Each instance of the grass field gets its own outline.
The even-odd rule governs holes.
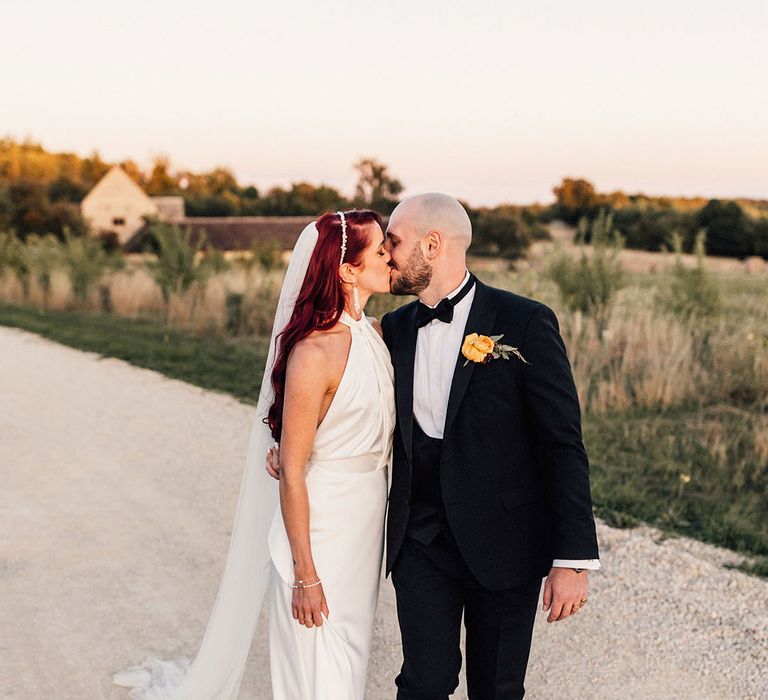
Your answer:
[[[736,274],[719,275],[723,305],[720,319],[703,348],[690,329],[660,312],[653,301],[665,278],[657,274],[632,275],[618,297],[606,338],[598,339],[581,321],[559,306],[555,289],[538,274],[499,271],[480,274],[486,282],[543,300],[557,310],[582,402],[584,439],[590,457],[593,497],[597,514],[615,526],[631,526],[640,520],[675,533],[718,544],[755,557],[745,570],[768,576],[768,308],[765,278]],[[165,325],[155,318],[132,318],[89,311],[44,311],[16,304],[0,304],[0,324],[21,327],[70,346],[120,358],[206,388],[223,391],[252,404],[257,396],[266,349],[263,333],[232,338],[220,333]],[[381,296],[370,301],[365,313],[377,315],[404,301]],[[261,298],[262,310],[270,301]]]
[[[0,303],[0,324],[24,329],[72,347],[122,359],[126,361],[205,388],[225,392],[243,401],[255,403],[262,378],[263,366],[268,339],[250,338],[230,338],[225,336],[196,334],[188,330],[170,328],[154,320],[129,318],[96,312],[48,311]]]

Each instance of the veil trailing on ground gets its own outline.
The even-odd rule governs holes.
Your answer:
[[[270,557],[268,535],[275,509],[279,502],[278,484],[265,471],[267,451],[274,443],[269,428],[263,421],[274,398],[270,379],[276,353],[276,338],[290,320],[318,237],[317,229],[313,221],[301,233],[293,250],[279,298],[245,464],[226,563],[217,595],[198,654],[191,665],[186,657],[169,660],[147,658],[141,664],[113,674],[113,683],[133,689],[129,695],[132,700],[233,700],[237,696],[270,574]]]

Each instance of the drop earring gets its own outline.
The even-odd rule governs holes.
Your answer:
[[[356,282],[353,287],[353,301],[356,314],[359,314],[361,310],[358,291],[358,286]]]

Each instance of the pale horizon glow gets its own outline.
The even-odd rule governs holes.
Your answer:
[[[372,156],[386,163],[410,193],[443,191],[476,205],[552,201],[552,188],[564,177],[586,177],[601,191],[643,192],[649,195],[768,198],[767,1],[650,0],[640,5],[588,0],[579,3],[545,0],[536,3],[435,1],[374,3],[348,0],[320,4],[290,0],[264,8],[261,3],[135,0],[128,5],[88,1],[13,0],[5,4],[0,32],[0,60],[4,66],[0,104],[0,137],[30,138],[52,151],[99,152],[106,161],[132,159],[146,169],[154,155],[167,154],[174,169],[206,170],[219,165],[232,169],[242,184],[255,184],[260,190],[297,181],[330,184],[350,196],[356,178],[351,165],[361,156]]]

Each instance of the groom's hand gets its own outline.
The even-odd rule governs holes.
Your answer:
[[[560,621],[577,612],[586,603],[588,587],[588,570],[578,573],[572,569],[564,567],[552,567],[546,579],[544,587],[542,610],[550,612],[546,622]]]
[[[269,475],[278,480],[280,479],[279,452],[279,446],[277,443],[267,451],[267,462],[266,469]]]

